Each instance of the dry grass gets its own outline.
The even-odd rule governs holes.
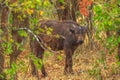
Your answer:
[[[63,74],[64,66],[65,56],[62,52],[62,54],[54,54],[45,56],[44,62],[46,70],[48,74],[48,77],[44,78],[41,78],[41,80],[120,80],[120,68],[116,63],[117,61],[115,57],[116,53],[114,52],[112,55],[108,54],[107,50],[102,47],[98,46],[93,48],[92,50],[87,48],[85,48],[82,46],[83,47],[79,47],[77,51],[75,53],[73,59],[74,62],[73,67],[74,71],[74,75],[65,75]],[[28,55],[30,52],[28,47],[28,50],[25,51],[19,56],[18,61],[21,60],[23,61],[24,65],[18,71],[18,76],[19,80],[37,80],[37,77],[33,77],[31,74],[31,70],[29,60]],[[41,75],[41,73],[39,70],[39,74]],[[62,57],[59,56],[61,55]]]

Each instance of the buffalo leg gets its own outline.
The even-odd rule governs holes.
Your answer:
[[[65,62],[65,66],[64,71],[65,74],[68,73],[72,74],[73,73],[72,64],[73,66],[72,57],[73,53],[72,53],[71,49],[65,49],[66,58]]]
[[[33,59],[30,58],[31,67],[31,71],[33,76],[37,75],[37,70],[35,65]],[[32,40],[31,38],[30,41],[31,39],[30,44],[32,55],[33,53],[36,57],[37,51],[35,44]]]
[[[43,49],[39,46],[37,44],[33,44],[34,48],[33,53],[37,55],[35,56],[42,60],[42,63],[43,63],[44,49]],[[32,74],[34,75],[38,75],[38,72],[33,60],[31,60]],[[38,65],[42,65],[41,70],[44,77],[48,75],[47,74],[44,67],[44,64],[38,63],[40,64]]]
[[[37,57],[41,59],[42,60],[42,64],[38,63],[41,65],[42,65],[41,70],[42,73],[44,77],[47,76],[47,73],[46,73],[43,61],[44,53],[44,48],[43,50],[40,46],[37,51]]]
[[[33,76],[37,75],[37,70],[33,60],[32,59],[30,60],[31,64],[31,71]]]

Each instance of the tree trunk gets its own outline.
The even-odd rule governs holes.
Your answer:
[[[77,9],[76,4],[77,6],[78,2],[77,0],[70,0],[72,1],[68,0],[65,0],[64,3],[59,2],[61,1],[56,1],[56,5],[55,6],[57,10],[59,20],[61,21],[66,20],[71,20],[76,21],[76,17],[75,13]],[[71,5],[71,6],[70,7],[70,5]]]
[[[76,16],[75,12],[78,10],[79,10],[78,4],[78,0],[71,0],[72,7],[71,10],[71,14],[72,16],[71,17],[73,21],[76,21]]]
[[[94,44],[94,38],[93,40],[94,33],[93,20],[92,21],[93,13],[93,4],[92,4],[89,9],[89,16],[87,18],[88,31],[87,33],[89,41],[89,44],[90,48],[93,48]]]
[[[118,61],[120,61],[120,41],[118,44]],[[117,37],[119,37],[120,35],[120,28],[117,32]]]
[[[13,26],[12,31],[12,37],[14,41],[13,48],[13,52],[14,53],[10,54],[10,65],[11,67],[12,63],[16,63],[16,60],[18,56],[22,51],[21,52],[20,48],[16,45],[19,44],[21,44],[23,40],[23,37],[18,34],[18,29],[22,27],[28,27],[28,25],[29,21],[27,20],[29,20],[28,17],[24,18],[23,17],[21,22],[19,18],[17,17],[20,16],[21,16],[21,11],[18,12],[12,11],[12,16],[13,14],[12,21],[13,19],[12,28]],[[11,4],[17,2],[17,0],[11,0],[10,4],[11,2]],[[16,80],[17,80],[17,73],[15,73],[14,78]],[[23,45],[24,45],[24,44],[23,43]],[[17,43],[17,44],[16,44],[16,43]]]
[[[118,59],[120,62],[120,43],[118,43]]]
[[[61,20],[65,20],[69,19],[69,13],[68,15],[69,11],[69,9],[68,11],[69,7],[68,4],[63,4],[62,2],[56,1],[56,6],[55,4],[57,11],[58,17],[61,22]],[[65,1],[66,3],[66,0]]]
[[[8,12],[8,7],[7,7],[0,5],[1,9],[0,7],[1,11],[0,9],[1,15],[1,21],[0,30],[1,28],[3,32],[1,36],[0,34],[1,39],[0,42],[0,74],[2,75],[4,76],[4,78],[5,80],[5,76],[3,74],[3,71],[4,67],[4,63],[5,59],[4,58],[4,53],[3,55],[4,51],[4,50],[1,45],[3,43],[2,38],[5,37],[7,43],[8,39],[8,32],[7,28],[8,24],[8,17],[9,13],[8,15],[9,10]],[[4,79],[0,77],[0,80],[2,79]],[[2,0],[2,2],[3,2],[3,1]]]

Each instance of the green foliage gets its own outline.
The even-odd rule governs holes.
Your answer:
[[[14,63],[12,63],[10,68],[6,69],[4,73],[7,75],[7,79],[10,80],[14,80],[14,76],[15,76],[17,71],[20,69],[22,70],[21,67],[25,65],[22,61],[19,61],[17,64],[13,62]]]
[[[14,80],[14,76],[16,73],[19,67],[20,66],[14,63],[12,63],[11,68],[6,70],[5,72],[7,75],[8,77],[9,75],[9,80]]]
[[[97,66],[99,65],[94,65],[92,70],[88,70],[89,75],[90,75],[96,79],[97,80],[101,80],[101,68]]]
[[[14,40],[12,32],[13,29],[18,30],[18,32],[17,32],[19,36],[23,37],[27,37],[29,36],[27,32],[23,30],[21,30],[17,27],[23,27],[23,28],[27,26],[23,26],[24,24],[24,19],[29,18],[29,28],[35,32],[35,34],[39,34],[40,32],[44,32],[44,30],[40,28],[39,29],[40,24],[40,20],[44,18],[45,19],[52,18],[53,20],[53,16],[55,18],[54,12],[55,14],[56,12],[56,10],[53,4],[50,3],[49,0],[17,0],[17,2],[13,3],[10,2],[10,0],[5,0],[5,3],[8,8],[9,6],[9,15],[8,22],[6,28],[7,26],[8,34],[9,34],[7,38],[5,34],[5,33],[1,28],[1,24],[0,27],[0,41],[2,41],[2,44],[0,44],[0,47],[2,47],[4,56],[7,56],[13,53],[14,51],[13,49],[19,50],[23,51],[24,48],[23,47],[24,45],[20,43],[16,42],[18,40]],[[9,80],[13,80],[16,73],[21,67],[20,67],[22,63],[17,62],[18,64],[13,63],[13,65],[12,63],[10,70],[9,68],[5,70],[6,75]],[[37,58],[33,55],[30,55],[30,56],[34,62],[37,68],[41,69],[43,63],[41,59]],[[51,35],[52,29],[50,28],[48,28],[46,33],[49,35]],[[16,17],[16,15],[13,15],[13,12],[17,14],[17,18],[16,20],[13,20],[14,17]],[[16,24],[13,28],[13,21],[16,21],[17,25],[16,27]],[[51,55],[51,53],[49,52],[47,52],[47,55]],[[64,3],[64,0],[60,0],[60,2]],[[5,76],[1,75],[0,74],[0,79],[2,76],[2,78]],[[38,30],[34,30],[37,28],[38,25]],[[1,14],[0,12],[0,16],[1,18]],[[0,1],[1,3],[2,1],[0,0]],[[59,37],[58,35],[57,37]]]
[[[5,80],[6,74],[4,72],[0,74],[0,79]]]
[[[118,17],[119,13],[118,12],[120,11],[119,9],[118,11],[119,7],[118,8],[116,4],[117,2],[118,1],[114,2],[113,1],[113,0],[110,2],[103,2],[103,4],[98,4],[94,6],[95,16],[94,15],[95,25],[98,25],[98,28],[102,28],[102,30],[106,30],[104,29],[111,30],[115,30],[116,26],[117,27],[115,23],[113,22],[116,22],[116,17]]]
[[[46,51],[45,50],[44,55],[45,57],[50,56],[54,55],[53,54],[52,52]]]
[[[51,35],[51,34],[53,30],[52,28],[47,28],[47,33],[46,31],[47,35]]]
[[[39,58],[35,57],[35,55],[31,54],[30,57],[33,61],[37,68],[40,69],[42,68],[43,61]]]
[[[118,41],[116,37],[114,36],[112,36],[106,39],[106,44],[105,44],[107,49],[114,48],[116,46],[118,46]]]
[[[96,37],[98,40],[102,42],[103,47],[105,47],[108,51],[109,49],[109,54],[113,54],[111,53],[115,52],[116,48],[117,47],[119,42],[120,42],[120,37],[118,36],[117,35],[117,31],[120,30],[119,28],[120,28],[119,24],[120,22],[120,17],[119,19],[120,14],[119,16],[120,8],[116,5],[120,3],[118,0],[114,1],[115,0],[111,0],[109,1],[96,1],[94,7],[94,13],[95,11],[94,20],[94,24],[97,28]],[[104,51],[100,54],[102,54],[102,56],[99,60],[98,58],[98,63],[101,64],[103,64],[104,69],[107,69],[108,65],[107,67],[105,60],[105,55]],[[92,66],[94,67],[93,70],[90,71],[90,74],[95,75],[99,73],[99,66],[96,67]],[[112,71],[112,73],[116,73],[117,70],[114,69],[116,69],[115,66],[113,66]],[[109,32],[110,34],[109,38],[108,36],[107,38],[106,32]],[[119,65],[119,62],[116,63]],[[98,72],[97,70],[98,67]]]
[[[4,33],[3,32],[1,28],[0,31],[0,35]]]
[[[62,61],[63,57],[64,56],[60,55],[56,57],[61,61]]]
[[[59,2],[64,3],[64,0],[59,0]]]
[[[24,44],[20,43],[15,43],[14,47],[16,44],[17,49],[21,51],[25,50],[24,49]]]
[[[0,79],[4,79],[4,77],[1,73],[0,75]]]
[[[7,43],[2,43],[1,45],[4,51],[4,55],[7,55],[12,53],[13,52],[12,47],[12,43],[10,42],[5,42]]]
[[[45,0],[42,7],[41,8],[40,12],[38,13],[42,16],[42,18],[46,19],[50,19],[51,17],[51,19],[55,18],[55,15],[54,14],[56,13],[56,9],[55,9],[54,5],[53,5],[48,1],[50,0]],[[43,15],[41,15],[41,14],[42,14]]]
[[[102,76],[105,73],[103,72],[104,70],[108,70],[109,66],[107,65],[107,62],[106,62],[106,52],[102,51],[99,53],[100,54],[96,61],[94,61],[94,63],[93,62],[92,69],[88,70],[88,72],[90,76],[95,78],[95,80],[102,80],[103,76]],[[114,68],[115,69],[115,68]],[[106,74],[106,73],[105,74]]]
[[[19,29],[18,34],[23,37],[27,37],[28,36],[26,32],[27,31],[21,30],[20,31]]]
[[[110,0],[112,1],[107,1],[109,2],[101,1],[99,4],[99,1],[95,3],[97,4],[94,6],[95,17],[94,15],[94,25],[97,26],[96,38],[104,44],[107,49],[110,49],[110,53],[114,52],[115,47],[117,46],[119,42],[119,38],[116,34],[118,33],[115,33],[119,30],[120,26],[119,27],[120,20],[119,16],[120,16],[119,14],[120,10],[118,6],[116,5],[119,4],[120,4],[119,1],[118,1]],[[113,33],[108,37],[103,37],[106,36],[106,32],[108,32]],[[102,32],[102,36],[101,34]]]
[[[117,64],[120,68],[120,62],[117,62]]]

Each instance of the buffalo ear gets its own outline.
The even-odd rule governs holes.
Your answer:
[[[74,34],[75,32],[75,30],[70,28],[70,32]]]

